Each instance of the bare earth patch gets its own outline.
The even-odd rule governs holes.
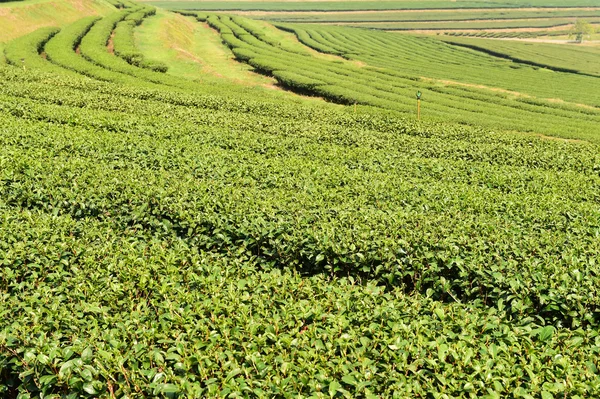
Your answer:
[[[114,54],[114,39],[115,33],[114,30],[111,34],[109,39],[107,43],[107,50],[110,54]]]

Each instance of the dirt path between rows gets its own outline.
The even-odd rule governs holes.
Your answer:
[[[114,54],[114,38],[115,34],[114,30],[113,30],[107,43],[107,50],[110,54]]]

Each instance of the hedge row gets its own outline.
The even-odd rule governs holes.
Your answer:
[[[136,47],[134,40],[134,29],[141,24],[144,19],[155,14],[156,10],[153,8],[146,8],[146,9],[130,14],[121,22],[119,22],[114,30],[112,39],[114,48],[114,53],[128,62],[128,63],[138,67],[149,69],[156,72],[166,73],[169,67],[161,62],[146,59],[140,51]]]

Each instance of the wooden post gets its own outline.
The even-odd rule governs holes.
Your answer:
[[[421,99],[422,93],[419,91],[418,90],[416,94],[417,102],[417,117],[420,122],[421,118],[421,108],[420,103],[421,105]]]

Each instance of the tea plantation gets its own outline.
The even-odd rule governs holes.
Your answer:
[[[588,398],[600,396],[600,189],[599,112],[595,77],[565,73],[555,88],[563,103],[548,101],[550,88],[531,82],[523,88],[528,100],[500,97],[483,88],[445,86],[412,76],[407,59],[405,73],[389,69],[402,43],[377,56],[376,50],[391,33],[287,24],[282,30],[249,19],[214,14],[189,17],[194,24],[210,24],[237,57],[298,93],[330,99],[345,106],[259,86],[244,86],[215,75],[191,80],[172,73],[171,66],[136,47],[136,32],[157,10],[127,1],[113,1],[116,10],[104,16],[88,16],[61,27],[42,28],[6,44],[0,75],[0,397],[7,398],[503,398]],[[491,61],[492,57],[430,39],[406,38],[454,55],[451,64],[461,59]],[[415,90],[422,90],[431,113],[420,122],[412,115]],[[590,89],[577,104],[563,85],[580,80]],[[501,65],[499,82],[509,85],[512,75]],[[526,66],[522,80],[543,72]],[[424,72],[442,79],[439,64]],[[483,77],[474,72],[466,83],[476,85]],[[352,51],[358,40],[365,42],[364,52]]]

